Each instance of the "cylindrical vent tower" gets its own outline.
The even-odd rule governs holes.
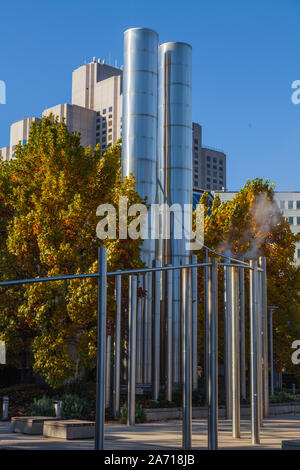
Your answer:
[[[132,28],[124,32],[124,58],[123,81],[122,156],[122,175],[128,177],[132,172],[136,179],[136,190],[142,198],[147,197],[147,203],[156,203],[157,159],[157,85],[158,81],[157,68],[158,35],[155,31],[145,28]],[[144,240],[142,251],[143,260],[150,266],[155,256],[155,240]]]
[[[169,206],[177,204],[171,214],[170,223],[170,239],[160,242],[159,255],[163,264],[176,264],[188,262],[186,244],[186,239],[176,239],[180,225],[184,223],[184,204],[192,204],[192,114],[191,73],[192,49],[189,44],[178,42],[169,42],[159,46],[158,61],[158,175],[160,183],[158,190],[160,203],[167,202]],[[162,226],[167,225],[162,219]]]
[[[158,192],[158,199],[160,204],[167,204],[170,211],[160,211],[159,231],[161,235],[158,245],[158,257],[163,265],[171,264],[176,265],[189,263],[189,253],[186,248],[186,241],[183,228],[185,204],[192,204],[192,123],[191,100],[191,64],[192,48],[187,43],[170,42],[160,45],[158,55]],[[173,381],[178,384],[181,380],[181,358],[182,350],[180,330],[181,326],[180,277],[180,272],[176,270],[173,276],[172,304],[173,370]],[[164,318],[166,299],[162,298],[162,317]],[[163,276],[162,281],[163,287],[161,292],[166,292],[165,283],[166,281]],[[166,238],[166,227],[169,227],[168,234],[169,238]]]

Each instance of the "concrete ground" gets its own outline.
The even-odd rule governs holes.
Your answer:
[[[119,424],[105,424],[105,450],[157,450],[176,449],[181,450],[181,430],[182,424],[180,420],[168,420],[170,421],[139,424],[132,427]],[[224,450],[274,449],[281,449],[281,440],[291,440],[300,439],[300,414],[296,415],[282,415],[270,418],[264,420],[264,425],[261,429],[261,445],[251,445],[251,427],[249,419],[242,419],[241,424],[241,438],[233,440],[231,436],[231,422],[227,420],[219,420],[219,448]],[[53,450],[90,450],[94,448],[94,440],[86,440],[66,441],[14,433],[10,431],[10,423],[0,422],[0,450],[4,449]],[[193,432],[192,443],[193,449],[207,449],[207,421],[202,419],[194,419],[193,424]]]

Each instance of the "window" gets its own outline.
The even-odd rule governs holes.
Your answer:
[[[100,132],[97,132],[96,135],[96,137],[100,137]]]
[[[213,163],[217,163],[217,159],[215,158],[213,158]]]
[[[207,156],[207,161],[210,161],[211,159],[211,157],[209,156]]]
[[[209,164],[207,164],[207,168],[211,168],[211,165]]]
[[[293,217],[288,217],[288,221],[290,225],[293,225]]]
[[[106,142],[106,137],[103,137],[102,140],[102,142]]]
[[[293,201],[288,201],[288,209],[293,209]]]
[[[217,180],[215,179],[213,179],[213,183],[216,184],[217,182]]]
[[[213,165],[213,169],[216,170],[217,170],[217,166],[215,165]]]
[[[193,156],[198,158],[198,152],[195,152],[194,154],[195,155]]]
[[[98,139],[100,138],[96,139],[96,144],[99,143],[100,143],[100,139]]]
[[[296,201],[296,208],[299,209],[300,209],[300,201]]]
[[[209,183],[207,186],[207,190],[208,188],[210,191],[211,187]]]
[[[103,109],[102,114],[106,114],[106,109]]]
[[[297,217],[297,225],[300,225],[300,217]]]
[[[194,165],[198,165],[198,160],[194,160]]]
[[[198,144],[198,139],[194,139],[194,143],[197,144]]]
[[[100,130],[100,125],[97,125],[96,128],[96,130]]]
[[[209,177],[207,177],[207,182],[210,182],[211,180],[211,178]]]
[[[198,173],[198,169],[196,167],[194,170],[197,175]]]
[[[207,175],[211,175],[211,171],[209,170],[207,170]]]
[[[285,201],[280,201],[280,209],[284,209],[285,207]]]
[[[109,107],[109,112],[112,112],[112,107]]]
[[[219,165],[223,166],[223,160],[219,160]]]
[[[198,146],[194,146],[194,150],[197,151],[198,151]]]
[[[298,249],[297,252],[297,257],[300,258],[300,249]]]

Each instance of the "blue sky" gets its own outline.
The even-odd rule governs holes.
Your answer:
[[[277,190],[300,190],[300,106],[291,103],[292,81],[300,79],[300,0],[150,0],[105,0],[28,0],[24,1],[1,0],[0,7],[1,27],[0,38],[0,79],[7,83],[7,105],[0,105],[0,147],[9,144],[9,124],[26,116],[40,115],[44,108],[70,101],[72,70],[96,56],[122,64],[123,30],[137,26],[150,27],[158,31],[161,43],[168,41],[185,41],[193,45],[193,120],[203,125],[203,145],[221,148],[227,155],[227,185],[229,189],[239,189],[248,178],[263,177],[275,182]]]

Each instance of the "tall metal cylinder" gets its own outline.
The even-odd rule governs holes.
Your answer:
[[[170,222],[170,240],[162,240],[159,255],[164,265],[173,264],[188,263],[188,253],[183,229],[184,213],[188,216],[187,209],[183,205],[192,203],[192,113],[191,72],[192,49],[189,44],[177,42],[169,42],[159,46],[158,59],[158,176],[161,186],[159,190],[159,203],[166,203],[170,205],[177,204]],[[166,221],[163,217],[168,217],[168,213],[163,213],[161,223],[166,227]]]
[[[121,359],[121,276],[116,276],[116,313],[114,351],[114,375],[113,398],[113,417],[120,417],[120,381]]]
[[[97,365],[96,388],[96,408],[95,431],[95,450],[103,450],[104,446],[104,433],[105,411],[105,390],[106,368],[106,330],[107,308],[107,252],[105,247],[98,247],[98,289],[97,312]]]
[[[218,285],[217,262],[216,258],[211,258],[211,265],[208,269],[208,450],[216,450],[218,447]]]
[[[245,287],[244,272],[244,268],[239,268],[239,288],[240,310],[240,362],[241,360],[240,367],[241,391],[241,397],[246,400],[246,360],[245,337]]]
[[[238,268],[232,267],[231,270],[231,293],[232,307],[231,311],[232,331],[231,371],[232,381],[232,438],[240,438],[240,362],[239,333],[239,289]]]
[[[268,327],[267,304],[267,265],[265,257],[260,257],[260,266],[263,270],[262,275],[262,316],[263,338],[263,384],[264,392],[263,396],[264,400],[264,416],[267,417],[269,416],[269,376],[268,369],[269,365],[268,354]]]
[[[183,327],[182,334],[182,349],[183,353],[182,357],[183,383],[183,449],[186,450],[191,449],[192,444],[191,439],[192,441],[192,289],[191,270],[186,268],[182,269],[182,323]]]
[[[161,349],[160,340],[160,320],[161,322],[160,313],[160,276],[161,272],[157,271],[154,273],[155,279],[154,314],[154,337],[153,348],[154,346],[153,355],[153,400],[158,402],[160,387],[160,353]],[[160,264],[159,260],[155,260],[157,268]]]
[[[173,332],[172,310],[173,288],[173,271],[168,269],[167,274],[167,355],[166,378],[166,398],[168,401],[172,401],[173,372]]]
[[[251,435],[253,444],[260,444],[260,424],[259,407],[258,384],[258,361],[257,350],[258,346],[257,327],[257,311],[258,307],[257,302],[257,262],[253,260],[250,260],[250,330],[250,363],[251,385]]]
[[[137,276],[130,276],[129,279],[129,350],[128,373],[128,410],[127,423],[130,427],[135,424],[135,407],[136,385],[136,331],[137,309]]]
[[[111,335],[107,336],[106,351],[106,392],[105,396],[106,400],[106,408],[110,408],[111,382]]]
[[[224,358],[225,356],[225,379],[226,401],[226,415],[227,419],[232,419],[232,386],[231,363],[231,358],[232,336],[232,314],[231,310],[232,306],[231,291],[231,274],[230,267],[224,266],[224,313],[225,317],[224,321],[225,333],[225,339],[224,343],[225,351]]]
[[[192,271],[192,322],[193,326],[192,330],[193,340],[193,350],[192,359],[193,363],[192,366],[193,386],[193,390],[197,390],[198,386],[198,297],[197,274],[197,268],[193,268]],[[197,265],[197,255],[192,255],[192,263]]]
[[[136,190],[142,198],[147,197],[147,204],[154,204],[156,199],[157,165],[157,68],[158,35],[155,31],[145,28],[132,28],[124,32],[124,59],[123,80],[122,161],[122,176],[128,177],[132,172],[136,180]],[[144,241],[141,254],[143,260],[149,267],[155,256],[155,240],[149,239]]]

